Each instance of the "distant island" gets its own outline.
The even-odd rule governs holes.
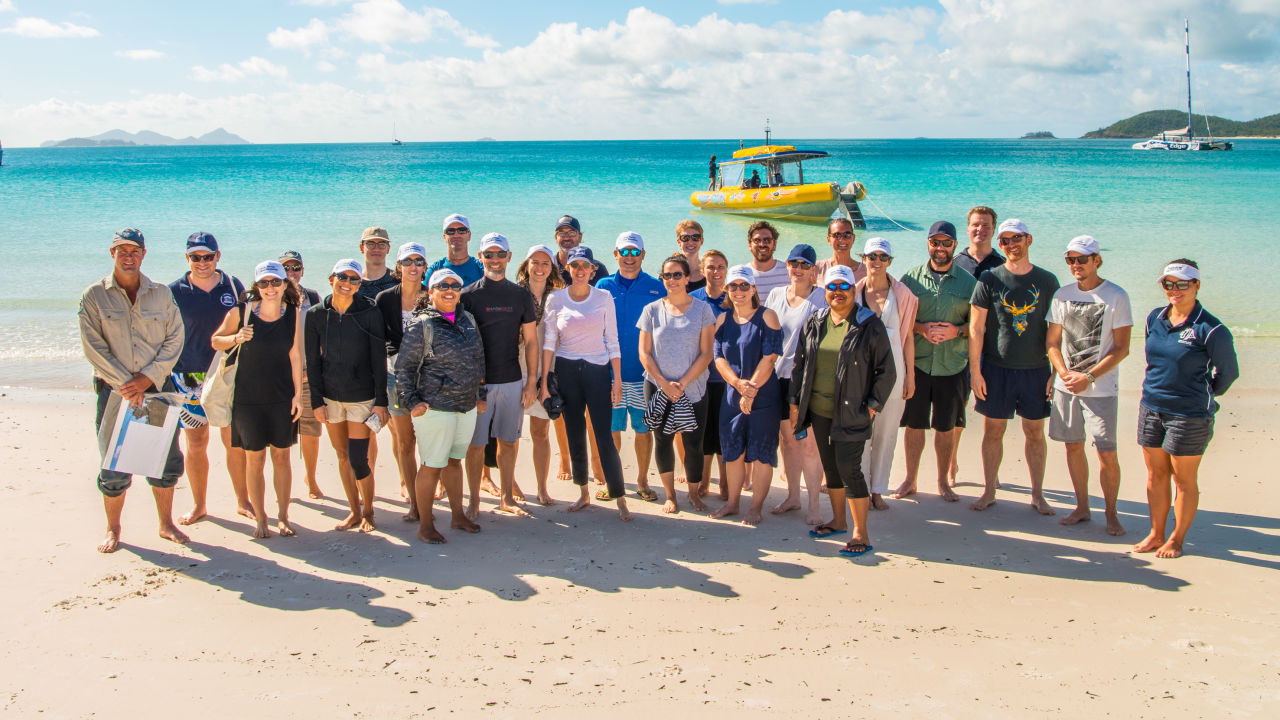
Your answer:
[[[1029,132],[1023,135],[1021,139],[1056,139],[1056,137],[1051,131],[1039,131]]]
[[[248,141],[222,128],[218,128],[199,137],[190,136],[178,139],[148,130],[144,130],[137,133],[130,133],[119,129],[115,129],[90,137],[79,137],[56,141],[48,141],[41,143],[40,147],[102,147],[125,146],[164,146],[187,145],[231,145],[250,144]]]
[[[1105,138],[1119,138],[1134,139],[1151,137],[1165,131],[1185,127],[1187,115],[1183,110],[1155,110],[1139,114],[1081,136],[1088,139]],[[1208,127],[1214,137],[1280,137],[1280,113],[1245,122],[1236,121],[1216,116],[1208,116]],[[1208,135],[1205,115],[1193,115],[1193,129],[1196,136]]]
[[[487,136],[476,139],[476,142],[496,142],[495,138]]]

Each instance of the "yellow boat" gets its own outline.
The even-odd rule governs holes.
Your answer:
[[[863,228],[865,224],[857,201],[865,197],[865,188],[855,181],[842,188],[836,183],[805,183],[802,161],[828,157],[828,152],[816,150],[799,150],[794,146],[769,144],[769,129],[766,127],[766,145],[736,150],[731,159],[720,163],[712,187],[691,193],[690,201],[696,208],[706,211],[825,222],[838,213],[850,218],[856,227]]]

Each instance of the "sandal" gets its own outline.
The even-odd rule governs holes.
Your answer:
[[[610,501],[614,499],[610,494],[607,489],[598,489],[594,496],[596,500],[603,501]]]
[[[658,501],[658,494],[652,489],[647,488],[645,489],[638,489],[636,493],[639,498],[648,501]]]
[[[846,544],[839,552],[840,555],[847,557],[855,557],[863,555],[870,552],[875,548],[868,543],[853,541]]]
[[[838,529],[826,524],[822,524],[808,531],[811,538],[821,538],[838,535],[845,534],[848,529]]]

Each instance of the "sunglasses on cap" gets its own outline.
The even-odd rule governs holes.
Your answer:
[[[434,285],[432,289],[454,291],[461,290],[463,286],[461,283],[454,281],[443,281]]]
[[[682,242],[698,241],[702,239],[702,234],[683,234],[679,236],[679,240]]]
[[[640,257],[643,251],[637,248],[625,248],[617,250],[617,253],[622,257]]]
[[[216,253],[192,253],[187,256],[190,261],[197,263],[201,263],[212,262],[216,257]]]
[[[1162,279],[1160,282],[1161,287],[1166,291],[1175,290],[1180,290],[1184,291],[1190,288],[1195,281],[1185,280],[1168,280]]]
[[[444,235],[468,234],[471,233],[469,229],[464,227],[458,228],[451,228],[444,229]]]
[[[1024,241],[1030,237],[1030,235],[1025,233],[1018,233],[1007,237],[1003,237],[999,239],[999,244],[1006,245]]]
[[[839,282],[832,282],[825,285],[825,289],[829,291],[848,291],[854,286],[847,282],[841,281]]]
[[[283,264],[284,269],[289,272],[299,272],[303,270],[304,266],[300,263],[290,263],[286,264]]]
[[[345,283],[351,285],[357,285],[361,284],[362,280],[361,276],[345,273],[340,273],[334,276],[337,281],[341,283]]]
[[[510,253],[508,251],[497,250],[493,251],[483,251],[481,254],[484,259],[502,259],[508,257]]]
[[[257,287],[261,288],[272,287],[281,287],[285,281],[278,278],[271,277],[273,278],[265,278],[256,282]]]
[[[409,259],[400,260],[399,264],[403,266],[415,266],[422,267],[427,265],[426,259],[420,258],[407,258]]]
[[[749,283],[740,281],[737,281],[727,284],[726,289],[737,292],[742,292],[749,291],[753,286]]]
[[[1066,256],[1064,259],[1069,266],[1074,265],[1086,265],[1094,255],[1090,254],[1076,257]]]
[[[677,280],[681,279],[685,277],[685,273],[682,271],[674,271],[670,272],[664,272],[660,274],[661,279],[666,280]]]
[[[932,247],[953,247],[956,243],[955,239],[945,238],[938,239],[930,238],[927,243]]]

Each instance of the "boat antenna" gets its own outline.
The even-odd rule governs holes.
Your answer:
[[[765,146],[770,145],[770,134],[771,136],[770,120],[766,117],[765,134]]]
[[[1193,119],[1191,99],[1191,76],[1190,53],[1189,28],[1189,19],[1184,17],[1184,23],[1186,58],[1187,90],[1188,128],[1188,141],[1194,141]]]

